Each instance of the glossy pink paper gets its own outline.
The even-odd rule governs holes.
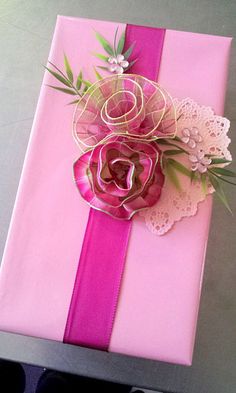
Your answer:
[[[45,86],[54,82],[50,74],[45,74],[24,165],[1,268],[0,281],[0,328],[3,330],[62,341],[81,248],[88,216],[89,208],[79,195],[72,178],[72,165],[80,154],[71,136],[72,107],[65,105],[70,98]],[[169,233],[161,237],[155,236],[149,232],[141,217],[137,216],[133,222],[118,306],[109,351],[191,365],[201,285],[201,281],[211,213],[211,197],[199,206],[198,215],[178,222]],[[189,96],[201,104],[212,106],[219,115],[223,110],[229,51],[231,39],[227,38],[166,30],[158,82],[175,97],[181,98]],[[100,64],[90,53],[100,51],[100,46],[94,37],[94,29],[107,37],[112,37],[118,24],[120,33],[127,27],[122,24],[58,16],[49,59],[62,67],[64,50],[71,61],[73,69],[79,72],[82,67],[88,79],[93,79],[93,64]]]

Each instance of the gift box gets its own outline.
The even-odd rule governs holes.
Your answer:
[[[112,273],[107,265],[106,255],[101,254],[111,233],[117,231],[110,216],[100,235],[100,242],[93,251],[93,266],[89,266],[86,281],[79,281],[81,273],[80,264],[85,242],[90,246],[97,234],[96,228],[89,231],[91,220],[91,207],[86,204],[79,194],[72,179],[73,164],[80,154],[71,134],[74,107],[68,104],[68,97],[47,86],[53,84],[53,76],[46,71],[42,85],[5,248],[0,275],[0,330],[98,348],[96,338],[103,328],[98,315],[106,316],[106,308],[116,306],[108,317],[109,342],[101,348],[113,352],[176,363],[191,365],[205,256],[212,208],[212,199],[211,195],[198,204],[197,212],[176,222],[164,235],[158,236],[147,228],[144,216],[136,214],[132,219],[132,227],[127,228],[120,220],[117,238],[111,246],[115,256],[124,251],[123,236],[129,236],[125,250],[125,256],[119,277],[112,281]],[[119,36],[126,31],[128,41],[137,43],[134,50],[138,60],[133,66],[133,72],[155,80],[174,97],[180,100],[189,97],[202,105],[212,108],[217,115],[223,114],[231,38],[129,25],[119,23],[58,16],[49,57],[50,62],[63,68],[63,52],[67,55],[73,68],[86,74],[86,78],[94,78],[93,65],[102,64],[99,59],[94,59],[93,53],[101,52],[101,46],[94,36],[96,31],[105,37],[113,37],[118,26]],[[110,273],[111,285],[118,287],[117,291],[111,293],[114,298],[109,304],[111,290],[102,279]],[[96,303],[87,292],[89,279],[96,281],[93,297],[99,299]],[[91,323],[83,315],[85,306],[90,308]],[[76,328],[88,341],[76,340]],[[96,221],[105,213],[97,212]],[[102,307],[96,314],[95,306]],[[85,302],[75,303],[85,298]]]

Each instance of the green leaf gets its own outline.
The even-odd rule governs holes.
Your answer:
[[[101,60],[106,61],[107,62],[109,57],[102,54],[97,53],[93,53],[93,55]]]
[[[210,174],[209,173],[209,178],[211,183],[215,190],[217,190],[219,188],[220,184],[216,177],[214,175]]]
[[[97,70],[95,66],[94,69],[97,79],[99,80],[103,79],[103,78],[99,72]]]
[[[228,210],[232,215],[232,211],[229,205],[227,200],[223,189],[220,183],[217,179],[217,178],[210,174],[208,174],[210,180],[212,185],[214,188],[218,197]]]
[[[124,70],[126,71],[132,67],[136,62],[138,59],[136,59],[132,61],[128,64],[130,65]]]
[[[218,164],[227,163],[231,163],[232,161],[222,158],[212,158],[211,163],[212,164]]]
[[[191,183],[195,180],[199,179],[198,178],[198,175],[196,171],[191,171],[190,173]]]
[[[166,163],[166,159],[162,153],[160,156],[160,161],[161,169],[164,171]]]
[[[223,168],[215,167],[211,167],[211,171],[224,176],[235,177],[236,177],[236,173],[227,169]]]
[[[202,173],[201,175],[201,179],[202,189],[205,196],[206,196],[207,192],[207,175],[206,173]]]
[[[173,137],[175,138],[171,138],[175,141],[183,143],[182,142],[182,141],[180,137],[176,136]]]
[[[80,100],[81,99],[77,99],[77,100],[72,101],[66,105],[68,105],[77,104]]]
[[[83,94],[84,92],[85,94],[88,89],[88,86],[85,86],[83,90]]]
[[[72,84],[74,79],[73,77],[73,73],[67,57],[64,53],[64,63],[66,71],[66,73],[68,77],[68,78],[71,82]]]
[[[122,53],[124,47],[125,41],[125,32],[122,32],[122,33],[119,40],[116,51],[118,55],[119,54],[123,54]]]
[[[97,31],[96,33],[96,37],[97,39],[100,43],[104,49],[108,54],[113,56],[114,54],[114,52],[111,46],[107,40],[100,34]]]
[[[236,186],[236,183],[233,182],[229,180],[221,175],[219,175],[210,169],[208,167],[208,173],[211,173],[212,174],[219,179],[219,180],[235,186]]]
[[[81,83],[82,85],[82,83],[89,88],[92,84],[90,81],[82,79],[83,78],[79,78],[79,75],[77,81],[80,81]]]
[[[173,167],[174,165],[174,168],[186,176],[187,176],[191,178],[191,171],[179,162],[173,159],[168,159],[168,161]]]
[[[180,121],[178,120],[181,119],[183,116],[183,114],[181,114],[177,117],[176,121]],[[179,138],[182,143],[182,140],[178,137],[176,138]]]
[[[58,80],[62,83],[69,87],[71,87],[71,83],[69,81],[59,74],[45,66],[45,69],[49,72]]]
[[[181,188],[178,177],[177,176],[175,170],[172,166],[168,164],[168,161],[165,166],[165,170],[164,168],[165,173],[178,190],[181,191]]]
[[[109,70],[108,67],[102,66],[97,66],[97,68],[101,68],[100,69],[108,71]]]
[[[117,56],[116,42],[117,38],[118,28],[120,27],[117,27],[115,32],[114,39],[114,43],[113,44],[115,56]]]
[[[58,87],[50,85],[47,85],[47,86],[59,91],[67,94],[73,95],[77,95],[75,91],[71,89],[63,88]]]
[[[133,42],[132,44],[123,54],[126,60],[127,59],[128,59],[132,53],[135,45],[136,43],[137,42]]]
[[[187,150],[183,149],[182,147],[168,141],[164,139],[160,138],[157,141],[158,145],[159,144],[167,145],[175,147],[179,150],[180,150],[185,153],[188,154],[189,154]]]
[[[179,150],[175,149],[177,150],[174,149],[172,150],[166,150],[165,149],[164,154],[170,156],[174,155],[183,154],[183,151]]]
[[[164,139],[160,138],[157,140],[157,144],[170,145],[170,143]]]
[[[65,74],[54,64],[48,60],[48,63],[54,67],[59,73],[59,74],[63,76],[65,80],[66,79],[69,83],[70,82]]]
[[[231,214],[233,214],[228,202],[225,194],[222,188],[222,186],[220,191],[218,190],[216,190],[216,194],[221,201],[222,201],[224,205]]]
[[[82,83],[83,73],[82,75],[82,70],[81,70],[77,78],[76,84],[76,88],[79,90],[80,90]]]
[[[92,83],[90,81],[82,79],[83,84],[87,87],[90,88],[88,87],[92,86]]]

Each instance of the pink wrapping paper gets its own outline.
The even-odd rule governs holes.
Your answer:
[[[46,85],[54,82],[51,76],[46,72],[43,82],[24,165],[1,267],[0,282],[0,329],[23,334],[62,341],[88,215],[89,208],[79,195],[72,179],[72,166],[79,153],[71,135],[73,108],[65,105],[69,97],[49,89]],[[189,365],[191,364],[201,288],[201,282],[210,221],[212,199],[208,197],[206,201],[200,204],[197,215],[180,221],[164,236],[158,237],[149,232],[142,217],[136,216],[133,222],[118,305],[109,350],[115,352]],[[171,93],[173,97],[182,98],[189,96],[201,104],[213,107],[217,115],[223,112],[228,60],[231,38],[166,30],[158,82]],[[89,79],[94,79],[92,65],[99,63],[90,53],[100,51],[100,46],[94,37],[94,30],[98,31],[107,38],[112,37],[118,24],[120,33],[125,30],[126,24],[73,18],[59,16],[57,22],[49,58],[55,65],[63,66],[63,51],[67,54],[77,73],[82,67]]]

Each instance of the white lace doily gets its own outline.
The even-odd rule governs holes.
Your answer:
[[[190,130],[194,129],[198,131],[201,140],[193,149],[186,144],[182,146],[192,154],[196,153],[196,149],[202,149],[205,154],[212,154],[230,160],[232,159],[228,147],[230,140],[227,134],[230,124],[229,120],[223,117],[215,115],[213,111],[210,107],[204,107],[199,105],[191,99],[187,98],[180,101],[176,99],[173,101],[176,107],[178,122],[178,127],[177,136],[182,138],[184,129]],[[196,215],[198,204],[205,199],[206,195],[203,191],[200,181],[196,181],[192,182],[187,176],[183,175],[178,172],[178,176],[180,181],[182,191],[178,191],[171,181],[166,177],[160,200],[154,207],[140,212],[139,214],[145,218],[146,224],[151,232],[158,235],[162,235],[172,228],[173,224],[184,217]],[[191,162],[186,154],[179,154],[177,160],[191,169]],[[213,193],[214,189],[209,183],[207,186],[207,194]]]

